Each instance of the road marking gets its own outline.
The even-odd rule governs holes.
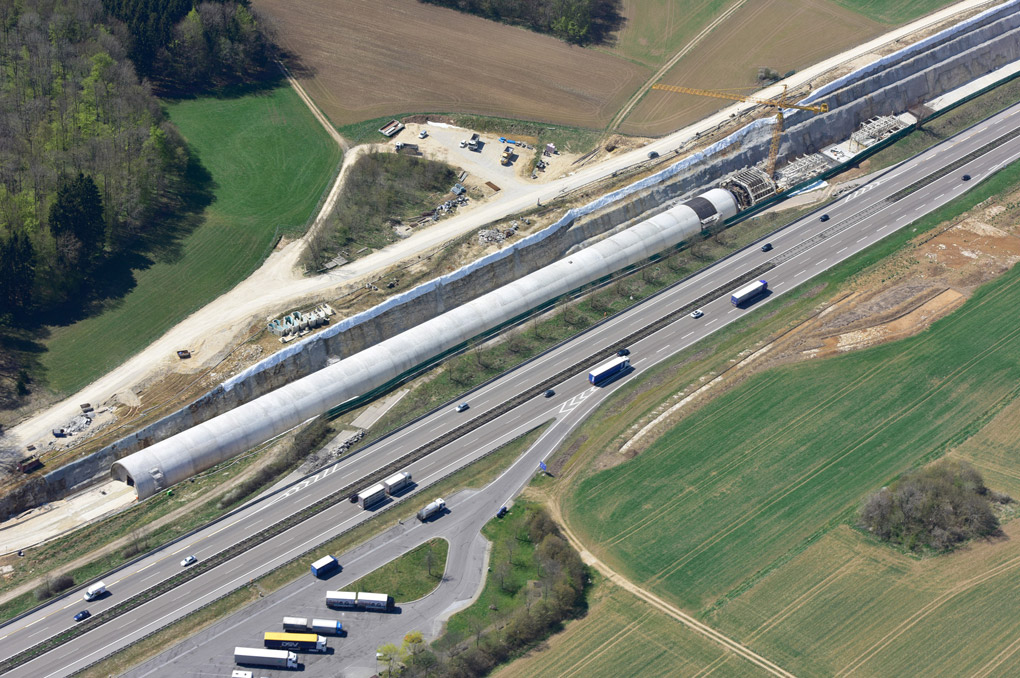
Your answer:
[[[848,249],[848,247],[844,247],[836,252],[836,254],[839,254]]]
[[[656,353],[662,352],[663,351],[669,349],[669,344],[668,344],[663,347],[657,350]]]
[[[739,310],[739,309],[735,307],[735,308],[732,309],[727,312],[729,313],[733,313]]]
[[[819,260],[816,265],[819,265],[827,261],[827,258],[823,259]]]
[[[717,318],[707,322],[706,325],[706,326],[711,324],[715,322],[716,322]]]
[[[808,270],[806,269],[805,269],[795,274],[795,277],[798,277],[805,273]]]
[[[934,200],[937,201],[941,199],[945,194],[946,193],[942,193],[935,197]]]
[[[868,236],[864,236],[862,237],[855,242],[859,242],[857,243],[864,241],[867,237]]]
[[[694,333],[693,331],[686,334],[681,337],[681,340],[686,338],[692,335]]]

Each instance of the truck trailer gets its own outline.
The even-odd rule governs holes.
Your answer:
[[[739,306],[765,293],[767,289],[767,281],[763,280],[758,280],[732,292],[731,299],[731,303],[735,306]]]
[[[445,501],[441,498],[436,498],[435,500],[427,505],[417,513],[417,520],[424,522],[434,515],[440,513],[445,507]]]
[[[593,369],[589,374],[589,382],[594,385],[598,386],[610,380],[629,368],[630,365],[628,357],[616,357],[611,360]]]
[[[248,665],[277,668],[298,668],[297,656],[294,652],[261,648],[235,647],[234,656],[236,665]]]
[[[410,472],[400,472],[384,480],[382,484],[386,487],[386,491],[391,496],[399,492],[407,487],[411,484],[412,476]]]
[[[339,563],[336,558],[331,555],[327,555],[311,564],[311,572],[313,576],[320,578],[327,576],[339,568]]]
[[[358,606],[371,610],[388,610],[390,606],[390,599],[387,594],[383,594],[362,592],[357,592],[357,602]]]
[[[385,485],[379,483],[363,491],[358,494],[358,504],[362,509],[367,509],[384,500],[387,496],[387,490]]]
[[[288,650],[310,652],[323,652],[327,651],[326,638],[312,633],[265,632],[264,637],[264,644],[266,648],[278,650]]]
[[[285,631],[294,632],[306,632],[308,629],[307,618],[283,617],[283,627]]]
[[[313,619],[311,623],[311,630],[317,633],[333,635],[341,635],[343,632],[342,622],[334,620]]]
[[[327,591],[326,596],[326,603],[327,607],[344,609],[357,607],[357,595],[355,592],[333,591]]]

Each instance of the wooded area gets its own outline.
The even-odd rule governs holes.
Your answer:
[[[613,41],[613,36],[622,26],[625,20],[621,12],[621,0],[418,0],[479,16],[492,20],[526,27],[537,32],[548,33],[569,42],[579,44],[605,44]]]
[[[437,198],[451,189],[456,181],[456,173],[446,164],[411,156],[381,153],[365,155],[358,159],[345,183],[344,189],[325,226],[313,235],[306,250],[303,263],[310,270],[317,270],[338,252],[350,260],[355,257],[357,249],[364,247],[379,249],[396,240],[390,219],[400,220],[415,217],[430,206],[428,200]]]
[[[1001,529],[991,503],[1008,503],[1012,500],[1007,496],[989,491],[979,473],[967,463],[948,459],[929,466],[907,472],[891,485],[871,495],[864,504],[859,514],[859,526],[880,539],[903,546],[912,551],[947,551],[967,540],[996,534]]]
[[[131,270],[147,267],[153,260],[174,260],[208,198],[209,177],[191,157],[185,143],[163,112],[148,80],[140,80],[132,56],[143,76],[158,71],[161,91],[186,93],[259,79],[269,71],[273,48],[255,14],[242,2],[203,3],[194,8],[190,0],[28,0],[0,3],[0,195],[0,407],[11,407],[26,394],[44,326],[71,322],[101,308],[97,303],[122,296],[133,285]]]

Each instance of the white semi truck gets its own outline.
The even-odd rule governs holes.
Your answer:
[[[297,656],[294,652],[261,648],[235,647],[234,658],[237,665],[248,665],[277,668],[298,668]]]
[[[384,480],[382,484],[386,487],[387,494],[394,495],[407,487],[411,484],[412,476],[410,472],[403,471],[405,472],[400,472]]]
[[[731,303],[735,306],[739,306],[752,300],[763,294],[767,291],[767,281],[763,280],[758,280],[732,292],[731,297]]]

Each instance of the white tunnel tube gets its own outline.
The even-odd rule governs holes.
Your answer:
[[[733,195],[722,189],[712,189],[698,197],[670,209],[617,234],[369,348],[115,462],[110,471],[115,479],[134,485],[140,500],[258,445],[312,417],[382,385],[427,360],[541,304],[623,268],[642,261],[702,231],[702,220],[715,215],[720,222],[738,213]]]

